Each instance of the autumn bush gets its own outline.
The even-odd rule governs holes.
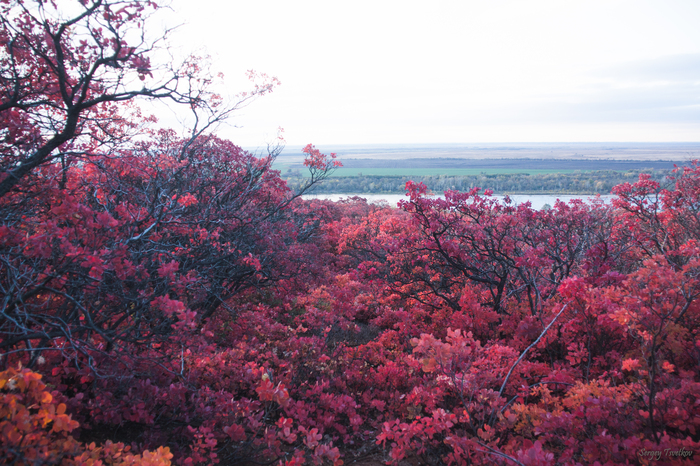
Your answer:
[[[59,402],[62,397],[60,393],[50,393],[48,387],[41,381],[42,375],[28,369],[10,369],[0,372],[0,450],[4,463],[25,465],[40,464],[98,465],[102,464],[119,465],[142,465],[147,466],[169,465],[173,456],[167,447],[160,447],[152,452],[147,450],[135,455],[129,452],[130,447],[123,444],[108,441],[98,447],[94,442],[89,444],[81,444],[69,434],[80,426],[66,411],[66,404]]]
[[[433,197],[425,184],[409,182],[400,206],[372,205],[358,197],[339,202],[303,200],[301,193],[328,177],[340,162],[310,145],[304,148],[310,179],[294,192],[271,166],[277,151],[255,156],[208,130],[249,97],[267,93],[279,83],[271,77],[229,107],[208,87],[213,79],[199,60],[191,59],[178,68],[152,66],[150,45],[130,42],[156,5],[151,2],[79,1],[72,17],[51,2],[0,1],[0,288],[0,461],[4,464],[223,464],[338,465],[366,457],[388,463],[540,465],[651,464],[648,452],[663,451],[659,464],[690,464],[700,452],[700,164],[678,168],[667,187],[644,175],[635,183],[616,186],[614,202],[558,202],[546,212],[500,200],[478,189]],[[200,116],[187,138],[172,130],[154,129],[134,99],[167,97]]]

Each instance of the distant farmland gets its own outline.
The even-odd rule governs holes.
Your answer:
[[[674,161],[626,160],[597,160],[517,159],[480,159],[471,160],[447,158],[414,158],[405,160],[387,159],[341,159],[343,166],[333,173],[333,177],[377,176],[381,177],[447,176],[508,175],[506,174],[521,175],[571,174],[577,172],[607,171],[624,172],[637,172],[661,170],[673,170]],[[308,176],[308,172],[301,163],[290,163],[278,160],[274,166],[285,175],[294,173],[300,176]]]
[[[614,186],[623,183],[636,181],[641,173],[647,173],[655,180],[665,185],[672,183],[673,162],[663,161],[553,160],[534,160],[530,159],[510,160],[467,161],[458,159],[432,159],[429,167],[416,165],[427,165],[427,161],[417,159],[401,161],[368,159],[362,160],[349,159],[344,167],[339,169],[329,178],[314,188],[314,193],[374,193],[399,194],[405,192],[406,181],[422,182],[435,193],[450,189],[464,191],[477,187],[492,190],[498,194],[609,194]],[[301,187],[309,177],[303,166],[292,164],[286,167],[278,165],[274,168],[281,169],[282,175],[293,189]]]
[[[595,153],[599,158],[583,158],[579,157],[553,158],[547,157],[536,148],[530,148],[529,153],[541,155],[539,157],[461,158],[448,156],[455,152],[445,151],[438,157],[434,149],[427,148],[422,152],[414,147],[410,153],[413,157],[400,158],[400,153],[408,156],[408,152],[378,152],[379,157],[356,151],[345,155],[339,154],[343,167],[336,170],[331,177],[315,187],[313,193],[374,193],[399,194],[405,192],[406,181],[422,182],[435,193],[449,189],[463,191],[478,187],[492,190],[498,194],[609,194],[614,186],[623,183],[636,181],[641,173],[649,173],[652,178],[665,186],[673,182],[671,178],[674,165],[688,165],[687,160],[654,159],[649,146],[643,159],[611,159],[602,158],[603,153]],[[303,186],[309,175],[300,159],[281,156],[275,161],[274,168],[282,172],[282,176],[293,189]],[[487,150],[482,152],[482,157],[494,152]],[[433,157],[424,156],[429,152]],[[577,152],[582,152],[577,145]]]
[[[513,164],[516,160],[526,164],[547,161],[553,162],[563,169],[562,163],[589,162],[593,161],[607,164],[611,162],[631,163],[636,162],[656,163],[660,161],[675,161],[681,164],[693,159],[700,158],[700,142],[668,143],[633,143],[629,142],[569,143],[480,143],[458,144],[384,144],[362,145],[322,145],[317,148],[323,153],[336,153],[345,166],[354,168],[363,162],[378,167],[390,167],[390,162],[406,168],[438,167],[432,163],[443,163],[456,164],[453,168],[483,168],[474,164],[489,164],[493,169],[500,163]],[[284,148],[276,161],[281,165],[301,164],[303,160],[302,146],[289,146]],[[611,169],[624,170],[617,167],[600,167],[594,169],[603,170]],[[258,148],[248,148],[253,152],[266,152]],[[518,168],[538,168],[533,166],[522,166]],[[432,164],[424,165],[427,160]]]
[[[463,168],[385,168],[368,167],[362,168],[357,168],[343,167],[336,170],[332,176],[337,177],[372,176],[397,176],[401,177],[422,176],[438,176],[442,175],[457,176],[493,175],[508,174],[540,174],[563,173],[572,173],[579,170],[565,169],[532,169],[510,168],[475,168],[471,169]],[[309,177],[308,171],[301,171],[302,176]]]

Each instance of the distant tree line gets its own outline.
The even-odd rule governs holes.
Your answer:
[[[653,179],[663,184],[670,183],[671,170],[632,170],[624,172],[611,170],[589,171],[578,171],[570,173],[530,174],[523,173],[503,174],[411,176],[392,176],[362,175],[350,177],[331,177],[315,187],[313,193],[358,193],[397,194],[404,193],[407,181],[422,182],[430,189],[436,192],[448,190],[466,191],[475,187],[492,190],[497,194],[609,194],[614,186],[627,182],[632,183],[638,180],[640,173],[649,173]],[[303,184],[304,179],[299,172],[287,172],[284,176],[289,186],[294,189]]]

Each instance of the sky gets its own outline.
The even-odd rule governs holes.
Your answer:
[[[668,0],[509,1],[385,0],[322,1],[288,0],[172,0],[172,12],[160,19],[166,24],[182,24],[170,39],[176,51],[211,55],[213,68],[225,74],[226,93],[233,95],[250,87],[244,76],[249,68],[279,78],[282,86],[236,113],[218,132],[241,146],[262,146],[274,140],[281,126],[288,144],[468,143],[473,142],[639,142],[700,141],[700,2]]]

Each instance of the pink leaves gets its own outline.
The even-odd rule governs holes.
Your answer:
[[[638,359],[627,359],[623,361],[622,365],[622,369],[625,371],[634,371],[641,367]]]
[[[422,334],[420,338],[415,338],[410,342],[414,347],[414,354],[427,356],[422,361],[422,370],[429,373],[434,371],[439,367],[448,374],[459,369],[461,364],[465,363],[475,348],[479,348],[479,343],[474,341],[470,331],[467,335],[463,335],[460,329],[455,330],[447,329],[447,333],[446,342],[443,342],[428,334]]]
[[[170,316],[184,312],[186,306],[180,301],[171,299],[166,296],[157,296],[151,303],[152,306],[158,309],[163,312],[166,316]]]
[[[88,273],[90,277],[96,280],[100,280],[105,270],[105,265],[101,258],[95,255],[88,255],[86,259],[81,263],[81,266],[89,269]]]
[[[554,454],[543,450],[542,442],[538,441],[533,442],[528,442],[524,445],[522,450],[518,451],[517,458],[524,466],[545,466],[554,464]]]
[[[567,279],[563,281],[559,287],[559,293],[565,298],[570,300],[575,299],[580,299],[585,296],[588,286],[585,282],[583,278],[577,277],[573,277]]]
[[[101,226],[106,229],[112,229],[118,226],[119,222],[115,219],[107,212],[99,212],[96,216],[97,223]]]
[[[402,460],[410,453],[424,451],[427,445],[437,446],[442,442],[437,439],[438,434],[446,435],[457,422],[457,416],[442,409],[434,410],[431,416],[420,417],[410,423],[402,423],[397,419],[393,421],[383,423],[381,432],[377,437],[377,444],[385,446],[390,442],[391,448],[390,455],[395,462]],[[446,436],[444,443],[448,444],[450,438]]]
[[[255,389],[261,401],[273,401],[284,407],[288,405],[290,400],[289,393],[284,384],[280,383],[274,385],[267,376],[265,373],[261,382]]]
[[[246,265],[253,268],[255,270],[259,272],[262,268],[262,266],[258,258],[254,257],[251,252],[248,255],[243,258],[242,262]]]
[[[182,196],[180,196],[177,200],[178,204],[179,204],[184,207],[188,207],[197,204],[198,201],[197,198],[190,193],[187,193]]]
[[[181,330],[190,329],[190,330],[195,328],[197,323],[196,320],[197,313],[187,308],[181,301],[171,299],[166,296],[158,296],[151,302],[151,306],[161,311],[165,316],[170,317],[175,316],[179,319],[173,326],[173,328]]]
[[[151,69],[150,58],[139,55],[132,55],[129,61],[132,68],[136,70],[140,80],[143,81],[145,80],[147,76],[152,77]]]
[[[218,443],[211,428],[202,426],[195,429],[189,426],[187,428],[194,438],[195,442],[191,447],[192,452],[191,456],[185,459],[184,464],[188,465],[201,464],[215,464],[219,463],[218,454],[214,451]]]
[[[159,276],[163,278],[167,278],[171,280],[175,280],[175,274],[179,268],[179,263],[173,259],[172,261],[163,264],[158,268],[158,272]]]
[[[329,155],[323,154],[311,144],[309,144],[301,151],[307,155],[304,161],[304,166],[308,167],[313,170],[326,171],[333,168],[342,167],[342,163],[340,161],[336,160],[337,156],[334,152]]]
[[[320,441],[322,440],[322,436],[319,432],[317,428],[312,428],[307,430],[306,428],[300,426],[300,431],[304,437],[303,439],[304,445],[308,448],[314,448],[318,446]]]
[[[425,196],[428,192],[428,188],[424,183],[420,182],[421,183],[416,183],[412,181],[407,181],[405,188],[407,192],[406,194],[410,197],[411,201],[418,200],[421,196]]]
[[[223,432],[231,438],[235,442],[239,442],[244,441],[247,437],[245,433],[245,429],[241,426],[237,424],[232,425],[223,427]]]
[[[297,435],[293,431],[293,420],[288,418],[280,417],[276,424],[281,430],[279,433],[280,438],[288,443],[292,443],[296,441]]]
[[[264,73],[260,73],[253,70],[248,70],[246,73],[248,79],[254,83],[254,89],[252,92],[253,95],[264,95],[273,91],[277,87],[281,85],[281,83],[277,77],[271,77]],[[246,92],[241,95],[246,98]]]

